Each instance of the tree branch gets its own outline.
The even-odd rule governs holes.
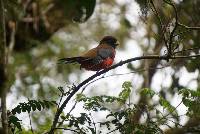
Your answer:
[[[156,55],[142,56],[128,59],[124,61],[122,61],[106,69],[102,70],[91,76],[82,82],[77,86],[75,86],[73,90],[67,97],[60,107],[61,108],[58,108],[54,118],[54,120],[50,130],[48,133],[51,134],[53,134],[59,119],[60,115],[63,111],[66,106],[71,98],[76,94],[79,90],[80,89],[85,85],[91,81],[95,78],[111,70],[128,63],[139,60],[150,59],[165,60],[174,59],[183,58],[200,57],[200,54],[196,55],[182,56],[173,56],[169,57],[166,55],[162,56]]]
[[[164,0],[164,2],[172,6],[175,14],[175,25],[171,33],[170,32],[169,43],[168,49],[169,47],[168,52],[168,56],[172,56],[172,55],[173,51],[172,53],[173,48],[172,50],[173,39],[175,32],[178,26],[178,15],[177,10],[174,4],[175,3],[170,2],[172,1],[168,2],[167,0]]]
[[[5,17],[5,12],[4,1],[2,0],[0,0],[0,32],[0,88],[1,104],[2,112],[1,116],[2,122],[3,132],[4,134],[8,134],[8,122],[7,115],[6,100],[6,96],[7,92],[6,87],[7,77],[7,73],[6,66],[7,62],[6,45],[6,38]]]
[[[200,27],[191,27],[183,24],[179,22],[178,21],[178,25],[187,29],[194,30],[200,30]]]
[[[14,48],[15,44],[15,40],[16,30],[16,22],[14,21],[9,21],[8,24],[10,31],[10,41],[8,45],[8,52],[7,56],[10,57]]]

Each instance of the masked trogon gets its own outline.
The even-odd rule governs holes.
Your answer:
[[[100,42],[98,46],[92,49],[91,49],[84,54],[76,57],[72,57],[59,59],[59,63],[66,63],[64,64],[73,63],[78,63],[80,64],[80,68],[84,68],[87,70],[95,71],[99,71],[99,70],[107,68],[111,66],[114,60],[115,56],[115,49],[119,44],[119,43],[115,37],[111,36],[105,36]]]

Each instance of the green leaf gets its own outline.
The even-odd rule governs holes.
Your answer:
[[[8,123],[11,124],[12,124],[17,127],[20,131],[22,130],[20,122],[22,120],[20,120],[15,116],[12,115],[10,116],[9,117]]]
[[[188,89],[181,89],[179,92],[179,94],[182,94],[184,98],[185,97],[189,97],[190,93]]]
[[[67,118],[65,116],[61,115],[61,117],[60,115],[61,119],[65,120]]]
[[[85,102],[87,100],[85,95],[81,93],[80,93],[76,95],[76,99],[78,102],[83,101]]]
[[[107,115],[106,118],[111,117],[114,115],[111,113]]]
[[[38,101],[41,105],[44,110],[45,107],[45,103],[41,101]]]
[[[19,104],[17,107],[16,107],[11,111],[14,116],[16,113],[19,113],[17,114],[21,113],[21,109]]]
[[[50,104],[49,101],[44,100],[43,102],[44,102],[46,108],[50,108]]]
[[[58,87],[58,90],[63,94],[64,94],[64,90],[63,87],[59,86],[61,87]]]
[[[152,90],[148,88],[144,88],[141,92],[141,94],[145,95],[149,95],[151,98],[156,94],[155,91]]]
[[[96,134],[95,129],[91,127],[87,127],[91,132],[92,134]]]
[[[51,101],[52,106],[53,105],[57,105],[56,101]]]
[[[36,109],[40,111],[45,108],[50,108],[50,106],[53,106],[57,103],[54,101],[48,101],[44,100],[42,103],[42,101],[30,100],[27,102],[19,103],[19,105],[13,109],[11,110],[13,111],[11,111],[14,116],[16,113],[20,114],[22,112],[26,112],[30,113],[31,109],[33,111],[37,110]]]
[[[125,81],[122,86],[123,90],[119,93],[119,97],[124,104],[126,100],[127,100],[130,95],[132,86],[131,82],[127,81]]]
[[[175,107],[170,104],[169,101],[168,101],[161,96],[158,97],[160,97],[159,102],[162,107],[163,105],[163,108],[167,109],[172,115],[174,112],[175,115],[179,115],[178,114]]]
[[[25,103],[21,103],[22,112],[30,111],[27,109],[29,108],[27,104]]]
[[[40,111],[41,111],[41,106],[39,102],[35,101],[36,108]]]

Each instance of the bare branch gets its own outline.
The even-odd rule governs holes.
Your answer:
[[[178,25],[187,29],[194,30],[200,30],[200,27],[191,27],[183,24],[179,22],[178,21]]]
[[[200,47],[196,47],[194,48],[182,49],[184,50],[174,52],[174,54],[182,53],[185,52],[195,50],[200,50]]]
[[[172,6],[175,14],[175,25],[171,33],[170,32],[169,42],[168,46],[169,44],[168,48],[169,46],[168,55],[168,56],[172,56],[172,55],[173,51],[172,53],[173,48],[172,50],[173,39],[175,32],[178,26],[178,15],[177,10],[174,4],[174,2],[173,4],[170,0],[170,2],[166,0],[163,0],[164,2]]]
[[[161,27],[162,29],[163,24],[162,20],[153,2],[153,0],[150,0],[150,2],[152,5],[152,11],[156,13],[155,14],[157,17],[159,21]]]

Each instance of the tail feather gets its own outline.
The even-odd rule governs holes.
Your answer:
[[[68,58],[63,58],[58,60],[58,64],[62,64],[62,63],[66,64],[75,63],[80,63],[84,61],[90,60],[90,58],[82,57],[70,57]]]

